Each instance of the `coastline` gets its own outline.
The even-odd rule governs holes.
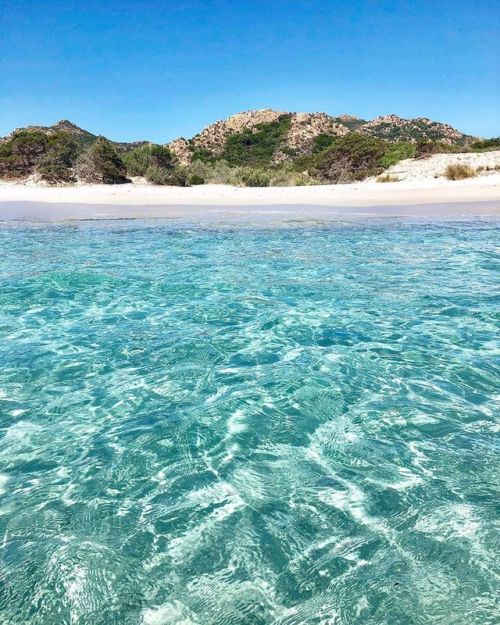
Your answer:
[[[219,185],[203,185],[185,188],[154,186],[137,184],[115,185],[80,185],[69,187],[43,187],[25,184],[0,183],[0,220],[51,221],[90,219],[150,218],[155,219],[167,218],[268,219],[324,219],[350,216],[379,217],[443,217],[500,216],[500,172],[488,175],[460,181],[448,181],[443,179],[410,180],[391,183],[379,183],[372,181],[341,185],[254,188]]]

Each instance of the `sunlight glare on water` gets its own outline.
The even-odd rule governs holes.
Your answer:
[[[325,227],[210,229],[130,222],[86,223],[57,226],[11,225],[0,230],[0,623],[8,625],[431,625],[487,625],[497,623],[499,584],[494,570],[499,472],[498,224],[492,221],[430,224],[400,221],[334,225]]]

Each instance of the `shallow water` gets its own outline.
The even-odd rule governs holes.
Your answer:
[[[402,222],[348,224],[314,228],[209,230],[129,222],[35,227],[19,225],[0,230],[0,623],[11,625],[192,625],[414,625],[486,625],[498,622],[495,550],[499,463],[498,222],[422,224]]]

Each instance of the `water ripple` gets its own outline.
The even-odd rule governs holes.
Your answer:
[[[495,554],[499,469],[499,404],[498,225],[494,221],[430,224],[401,221],[311,228],[218,230],[109,223],[0,229],[0,537],[0,622],[19,625],[365,625],[492,625],[498,622],[500,585]]]

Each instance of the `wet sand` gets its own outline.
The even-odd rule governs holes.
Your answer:
[[[94,219],[170,219],[199,222],[246,222],[257,223],[336,220],[345,218],[396,217],[444,219],[495,216],[500,215],[500,172],[459,181],[449,181],[445,179],[422,179],[383,184],[370,181],[341,185],[325,185],[298,187],[242,188],[223,185],[203,185],[187,188],[154,186],[141,184],[109,185],[79,185],[63,187],[43,187],[27,184],[0,183],[0,221],[26,221],[43,222]]]
[[[79,220],[156,219],[168,219],[180,222],[199,223],[220,223],[270,224],[277,223],[301,224],[365,218],[463,219],[500,216],[500,201],[446,203],[388,206],[335,206],[301,205],[264,205],[234,206],[198,205],[123,205],[99,204],[54,203],[17,201],[19,202],[0,202],[0,221],[43,222],[59,222]]]

